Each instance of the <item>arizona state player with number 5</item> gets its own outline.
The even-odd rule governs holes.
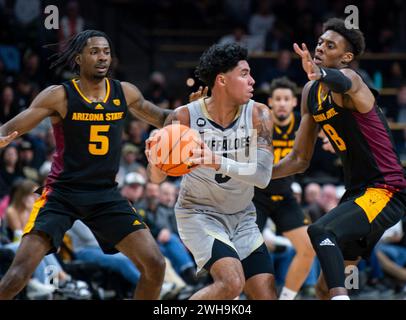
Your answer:
[[[113,253],[117,249],[127,255],[141,271],[141,278],[134,293],[135,298],[154,299],[158,298],[163,280],[165,264],[156,243],[140,217],[126,200],[122,198],[116,186],[115,177],[119,167],[122,131],[126,114],[128,110],[141,119],[157,127],[161,127],[170,111],[165,111],[145,100],[137,88],[129,83],[121,82],[106,77],[111,63],[111,42],[103,32],[92,30],[85,30],[77,35],[69,41],[67,50],[59,55],[53,66],[70,64],[79,75],[78,79],[74,79],[57,86],[52,86],[44,90],[35,98],[30,107],[5,124],[0,127],[0,147],[4,147],[17,137],[29,131],[47,117],[51,117],[56,143],[56,149],[51,170],[41,196],[35,203],[20,246],[12,265],[0,283],[0,299],[9,299],[15,296],[25,285],[43,256],[59,247],[65,232],[70,229],[75,220],[80,219],[91,228],[105,253]]]
[[[309,227],[308,232],[317,255],[320,261],[323,273],[319,280],[317,291],[320,297],[344,300],[349,298],[344,284],[345,280],[344,265],[357,263],[361,257],[367,257],[385,230],[399,221],[406,209],[406,197],[405,193],[406,181],[403,170],[395,150],[387,123],[380,109],[377,105],[373,92],[356,72],[348,68],[348,64],[363,52],[365,45],[362,32],[357,29],[347,29],[343,20],[333,18],[324,23],[324,32],[319,38],[313,60],[305,44],[300,47],[294,43],[295,52],[302,58],[302,65],[310,81],[303,89],[301,105],[302,118],[292,152],[274,167],[273,178],[278,178],[305,171],[311,159],[319,127],[325,132],[343,164],[346,191],[339,205]]]

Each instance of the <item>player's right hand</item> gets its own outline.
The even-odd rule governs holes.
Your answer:
[[[6,147],[9,144],[18,136],[18,132],[16,131],[15,131],[10,134],[6,136],[0,137],[0,148]]]
[[[193,92],[189,95],[189,102],[192,102],[201,98],[206,97],[207,97],[208,89],[208,87],[207,86],[203,88],[201,85],[198,90],[199,91]]]

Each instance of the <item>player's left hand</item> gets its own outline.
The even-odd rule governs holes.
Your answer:
[[[294,43],[293,47],[296,53],[301,57],[302,61],[302,66],[304,70],[307,74],[309,80],[319,80],[321,77],[321,71],[319,67],[315,64],[305,43],[302,43],[302,50],[297,43]]]
[[[158,133],[159,129],[155,129],[151,131],[150,135],[146,141],[145,142],[145,154],[148,161],[149,162],[151,163],[151,159],[150,156],[151,152],[150,150],[152,141],[153,141],[154,136]]]
[[[195,142],[199,144],[200,148],[196,148],[192,150],[192,156],[189,158],[188,165],[191,168],[197,166],[203,166],[210,167],[216,170],[220,168],[221,161],[221,157],[220,157],[210,150],[210,148],[203,142],[205,141],[199,141],[195,140]]]
[[[189,95],[189,102],[192,102],[201,98],[207,97],[208,89],[208,87],[207,86],[203,88],[201,85],[198,90],[199,91],[193,92]]]

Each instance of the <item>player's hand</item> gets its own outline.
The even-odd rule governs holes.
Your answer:
[[[210,150],[210,148],[203,142],[205,141],[199,141],[195,140],[195,142],[199,144],[199,147],[192,150],[192,155],[189,159],[188,164],[189,168],[192,168],[196,166],[203,166],[210,167],[216,170],[220,168],[221,161],[221,157],[220,157]]]
[[[302,62],[302,66],[304,70],[307,74],[309,80],[319,80],[321,77],[321,71],[319,67],[315,64],[306,45],[302,42],[302,48],[300,48],[298,44],[294,43],[293,47],[295,51],[301,58]]]
[[[6,147],[9,144],[18,136],[18,132],[16,131],[15,131],[10,134],[6,136],[0,137],[0,148]]]
[[[151,156],[150,158],[151,153],[150,148],[151,150],[151,143],[153,142],[154,138],[154,136],[158,133],[159,129],[156,129],[152,130],[149,137],[145,142],[145,154],[147,158],[148,162],[152,163],[151,162]]]
[[[166,243],[170,240],[171,234],[170,230],[166,228],[163,228],[159,233],[157,237],[157,241],[161,243],[161,244],[165,244]]]
[[[207,86],[203,88],[201,85],[198,90],[199,91],[193,92],[189,95],[189,102],[192,102],[199,99],[203,97],[207,97],[208,89],[208,87]]]

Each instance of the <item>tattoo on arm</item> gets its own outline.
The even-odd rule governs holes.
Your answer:
[[[269,110],[264,108],[259,108],[258,113],[258,125],[256,126],[258,139],[258,147],[265,147],[271,150],[272,150],[272,145],[273,125],[272,118]]]
[[[164,126],[172,124],[173,121],[178,121],[177,112],[176,110],[172,112],[168,115],[167,116],[164,123]]]
[[[163,109],[146,100],[142,96],[138,100],[129,105],[129,109],[133,114],[135,116],[158,128],[162,128],[167,117],[172,111],[171,110]]]

